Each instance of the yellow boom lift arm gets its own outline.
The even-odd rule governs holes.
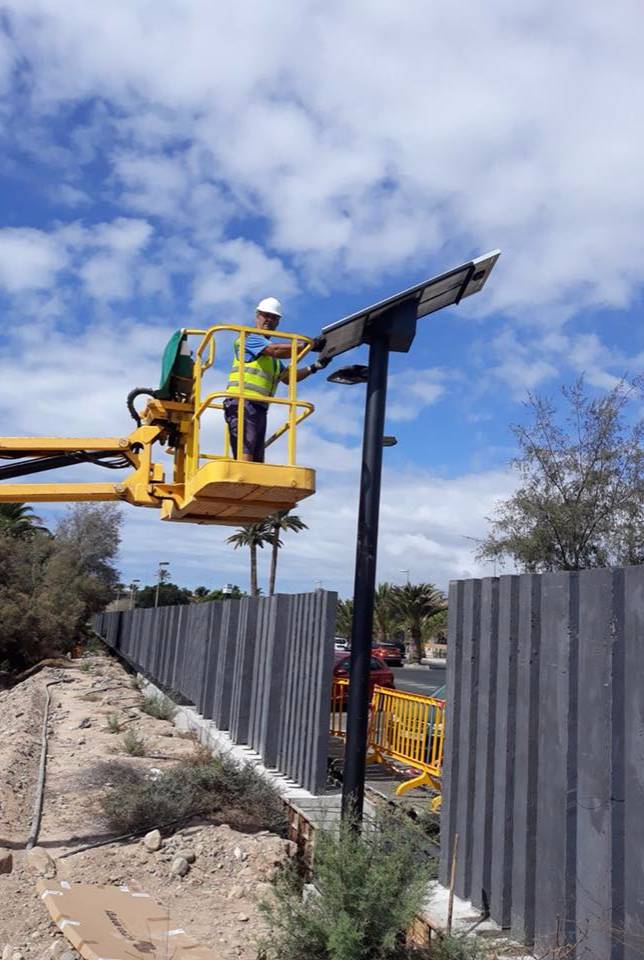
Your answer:
[[[270,336],[289,343],[291,349],[287,398],[269,397],[261,399],[285,413],[284,421],[266,442],[267,447],[287,433],[287,462],[280,464],[249,462],[242,460],[244,404],[240,402],[237,450],[231,450],[228,430],[224,431],[223,449],[218,452],[203,452],[201,440],[202,425],[218,416],[223,420],[223,401],[228,397],[248,397],[244,382],[245,337],[257,330],[227,323],[204,330],[186,329],[175,332],[164,353],[160,388],[132,390],[127,404],[138,425],[129,436],[105,438],[0,438],[0,502],[117,501],[159,509],[162,520],[212,524],[235,525],[256,522],[279,510],[289,509],[315,491],[315,471],[296,464],[296,434],[298,425],[315,410],[312,404],[297,398],[296,368],[299,361],[312,348],[310,339],[290,333],[272,332]],[[229,332],[240,338],[239,390],[232,394],[225,389],[204,393],[203,376],[216,362],[216,335]],[[14,479],[82,463],[120,470],[129,469],[129,474],[113,483],[11,483]],[[154,459],[163,449],[172,459],[168,478],[162,465]],[[150,397],[140,414],[133,402],[142,393]],[[190,337],[200,337],[192,358],[188,345]]]

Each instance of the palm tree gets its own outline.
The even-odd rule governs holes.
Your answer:
[[[266,520],[244,525],[228,538],[226,542],[233,545],[235,549],[242,547],[249,547],[250,553],[250,591],[252,597],[257,597],[259,593],[257,579],[257,548],[263,548],[265,543],[269,541],[270,532]]]
[[[290,514],[288,509],[278,511],[269,517],[266,522],[269,533],[268,540],[271,544],[271,563],[269,583],[269,595],[274,595],[277,568],[278,552],[282,545],[280,534],[290,531],[299,532],[308,528],[299,516]]]
[[[24,503],[0,503],[0,533],[4,533],[12,537],[21,538],[28,537],[38,532],[43,533],[49,532],[41,523],[40,518],[34,514],[32,508]]]
[[[353,611],[353,603],[352,599],[343,600],[339,599],[337,604],[336,623],[336,631],[338,635],[349,639],[351,638]]]
[[[410,662],[419,662],[422,656],[421,645],[422,627],[427,618],[446,608],[446,599],[443,593],[430,583],[408,584],[393,588],[393,600],[398,620],[408,628],[410,636]]]
[[[391,635],[396,625],[395,589],[389,582],[385,582],[378,585],[375,595],[374,602],[374,623],[376,630],[377,637],[381,642],[385,642]]]

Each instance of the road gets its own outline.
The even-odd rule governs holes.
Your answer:
[[[446,669],[439,667],[429,667],[421,665],[397,668],[392,668],[395,678],[396,688],[407,692],[425,695],[431,695],[435,690],[446,682]]]

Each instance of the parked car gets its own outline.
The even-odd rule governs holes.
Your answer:
[[[383,642],[372,645],[372,655],[377,658],[383,660],[387,665],[401,667],[403,662],[401,651],[398,646],[392,643]]]
[[[369,679],[370,689],[370,696],[373,692],[373,689],[376,685],[388,688],[395,689],[394,675],[384,662],[372,655],[370,663],[370,675]],[[335,656],[335,663],[333,671],[333,679],[349,679],[350,675],[350,657],[340,652],[336,651]],[[343,700],[348,698],[344,695]]]

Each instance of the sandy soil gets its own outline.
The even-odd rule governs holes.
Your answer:
[[[139,709],[143,698],[128,674],[110,657],[88,659],[86,670],[47,669],[9,691],[0,693],[0,723],[4,734],[0,741],[0,846],[13,853],[13,872],[0,875],[0,949],[9,960],[18,952],[27,960],[55,956],[65,943],[35,891],[36,875],[23,850],[31,821],[39,757],[45,684],[61,680],[50,688],[49,752],[43,816],[38,843],[56,862],[57,878],[99,884],[137,883],[162,902],[178,925],[215,950],[216,957],[249,959],[257,957],[256,940],[264,930],[256,903],[270,892],[269,880],[288,855],[289,844],[268,832],[251,835],[203,820],[192,822],[165,839],[160,850],[151,853],[140,840],[113,844],[64,857],[76,848],[109,835],[100,813],[101,778],[95,775],[97,765],[117,759],[147,770],[162,769],[193,752],[194,744],[176,732],[171,722],[153,719]],[[122,735],[109,732],[107,717],[117,713],[125,731],[131,728],[146,741],[146,757],[131,758],[122,750]],[[188,852],[196,857],[184,879],[171,875],[170,867],[175,855]]]

